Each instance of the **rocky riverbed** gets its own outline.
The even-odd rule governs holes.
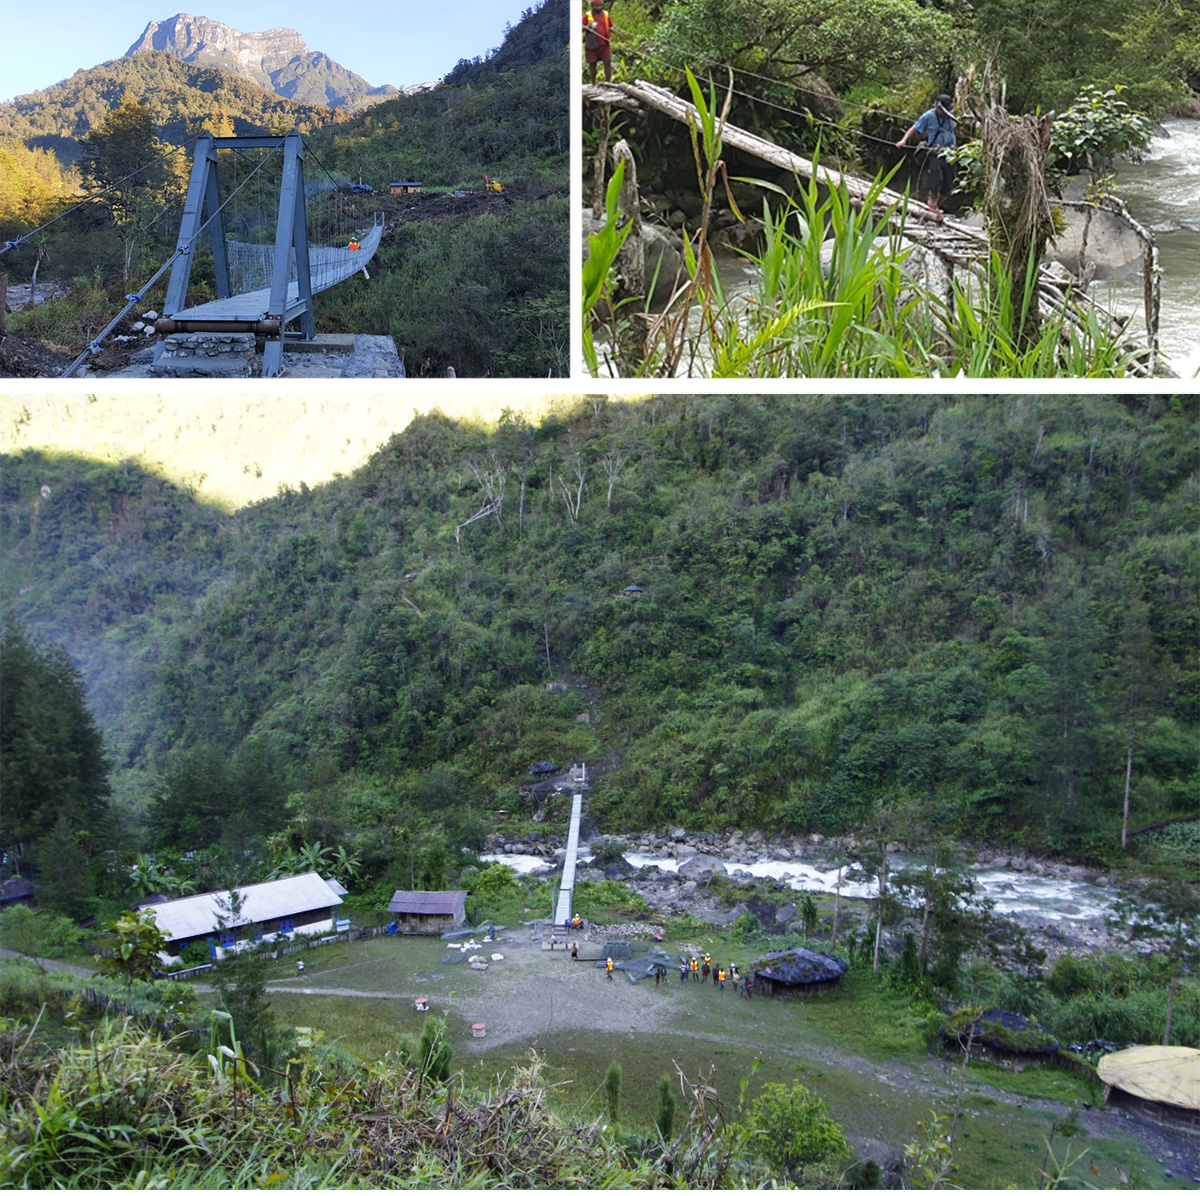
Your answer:
[[[769,836],[763,832],[734,830],[697,832],[675,829],[622,836],[623,861],[601,869],[589,866],[590,851],[581,848],[578,880],[619,879],[665,917],[689,913],[715,925],[726,925],[750,908],[768,929],[784,931],[795,925],[797,913],[788,891],[832,893],[838,888],[839,871],[848,924],[866,921],[876,884],[847,865],[845,856],[857,846],[854,837],[830,838],[821,835]],[[1103,871],[1043,859],[1009,849],[981,848],[970,854],[977,891],[994,902],[996,911],[1017,921],[1051,957],[1063,953],[1108,950],[1110,943],[1104,920],[1109,906],[1110,879]],[[501,861],[524,873],[550,873],[561,866],[566,846],[559,836],[537,830],[520,839],[497,833],[488,838],[484,859]],[[760,900],[734,903],[721,899],[710,884],[717,875],[744,887],[766,881],[779,901],[775,906]],[[904,851],[896,844],[893,870],[907,860]],[[590,838],[591,847],[599,847],[600,835]]]

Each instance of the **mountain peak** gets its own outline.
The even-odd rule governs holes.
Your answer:
[[[127,58],[148,51],[163,51],[187,63],[215,68],[244,77],[283,97],[301,102],[320,103],[332,108],[354,108],[398,93],[392,86],[372,87],[365,79],[332,60],[324,52],[310,52],[300,32],[289,28],[275,28],[260,32],[244,32],[204,16],[179,13],[162,21],[150,21],[139,39],[126,52]]]

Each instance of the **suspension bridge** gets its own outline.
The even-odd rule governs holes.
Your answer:
[[[262,376],[275,377],[282,371],[284,341],[311,342],[316,338],[313,296],[362,272],[377,250],[385,227],[380,213],[366,221],[344,192],[342,184],[318,161],[297,129],[281,135],[219,137],[206,132],[109,185],[28,234],[0,246],[0,255],[20,247],[49,226],[92,203],[192,144],[192,165],[175,249],[62,374],[65,379],[104,349],[104,342],[168,272],[166,296],[156,323],[156,365],[191,334],[228,334],[223,340],[237,339],[238,346],[263,340]],[[192,280],[199,249],[211,247],[211,266],[206,261],[205,278]],[[305,164],[310,156],[327,178],[306,180]]]
[[[869,202],[888,227],[912,243],[927,248],[952,269],[979,274],[990,260],[991,250],[986,231],[951,218],[933,219],[926,204],[849,172],[818,164],[755,134],[726,122],[719,127],[722,143],[789,172],[803,180],[815,179],[824,186],[843,189],[853,204],[860,207]],[[693,129],[702,127],[696,107],[665,88],[643,80],[582,85],[583,101],[607,109],[618,106],[638,113],[649,108]],[[1037,280],[1037,299],[1044,313],[1059,315],[1067,326],[1084,333],[1090,317],[1111,333],[1124,332],[1124,322],[1082,293],[1072,278],[1042,263]],[[1161,373],[1157,337],[1160,273],[1157,248],[1151,235],[1124,214],[1145,245],[1147,344],[1130,364],[1130,372],[1141,377]]]
[[[377,249],[383,232],[383,221],[377,216],[368,230],[351,232],[344,247],[310,244],[304,168],[306,152],[302,136],[295,130],[283,137],[216,137],[205,134],[198,139],[163,313],[156,326],[160,334],[200,332],[252,333],[264,336],[263,376],[277,376],[282,368],[283,345],[288,325],[299,320],[301,338],[311,341],[316,337],[312,296],[363,271]],[[283,155],[274,243],[260,244],[225,238],[218,165],[218,150],[266,150]],[[206,230],[211,241],[217,299],[188,306],[188,293],[195,246]],[[162,355],[164,342],[160,341],[156,353]]]

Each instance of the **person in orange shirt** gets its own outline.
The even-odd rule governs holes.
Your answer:
[[[597,64],[603,63],[606,82],[611,80],[611,39],[613,24],[610,14],[604,7],[603,0],[591,0],[589,11],[583,14],[583,25],[585,33],[585,59],[589,67],[590,82],[594,84],[597,79]]]

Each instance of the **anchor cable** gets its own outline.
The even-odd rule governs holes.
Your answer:
[[[84,350],[60,376],[61,380],[68,378],[91,356],[104,352],[103,342],[135,306],[140,303],[145,292],[149,290],[178,258],[190,253],[200,235],[246,185],[271,157],[281,149],[282,145],[274,148],[247,177],[192,235],[185,245],[178,246],[175,250],[140,290],[126,297],[128,302],[99,335],[86,345]]]

